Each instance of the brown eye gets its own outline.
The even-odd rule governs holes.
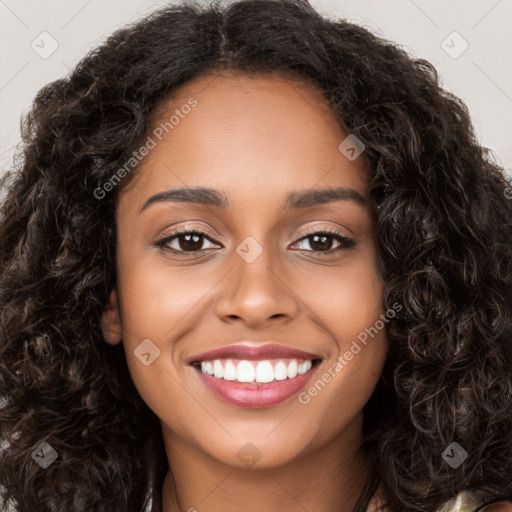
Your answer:
[[[204,241],[204,237],[194,233],[189,234],[183,234],[176,237],[176,239],[178,242],[178,246],[183,250],[188,252],[202,249]]]
[[[319,231],[307,235],[298,240],[296,244],[307,240],[310,249],[299,248],[298,250],[304,250],[312,252],[328,253],[329,254],[341,251],[346,250],[356,245],[355,241],[337,232]],[[334,242],[338,242],[338,246],[333,248]]]
[[[186,253],[198,252],[205,249],[205,241],[214,245],[210,238],[204,233],[198,230],[188,228],[188,229],[180,231],[179,230],[169,234],[155,243],[156,246],[166,248],[172,251]],[[213,247],[206,247],[207,250]]]

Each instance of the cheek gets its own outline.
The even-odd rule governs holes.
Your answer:
[[[383,284],[379,279],[373,262],[362,259],[357,264],[345,269],[327,279],[317,279],[317,286],[311,288],[309,295],[310,304],[325,328],[330,334],[333,345],[330,350],[331,357],[322,362],[309,386],[297,397],[304,413],[313,418],[318,429],[316,436],[317,440],[332,436],[360,412],[370,397],[380,377],[387,353],[387,340],[385,332],[385,326],[392,316],[387,317],[382,307]]]
[[[178,337],[185,324],[190,325],[190,318],[195,315],[201,301],[215,285],[216,277],[203,272],[180,269],[180,271],[171,271],[165,261],[157,261],[148,259],[148,264],[141,263],[127,266],[123,274],[122,287],[123,319],[123,329],[126,342],[130,344],[145,338],[154,338],[155,343],[163,344],[164,348],[168,349],[169,340]],[[186,322],[181,321],[186,318]]]
[[[201,304],[216,282],[213,276],[202,278],[196,274],[193,279],[191,272],[170,272],[167,264],[152,260],[151,264],[142,262],[124,266],[122,275],[120,296],[123,309],[122,322],[124,347],[129,371],[136,387],[144,400],[155,412],[171,408],[173,403],[187,403],[186,393],[182,396],[176,382],[182,379],[177,370],[177,366],[182,365],[181,343],[173,341],[182,339],[199,324],[204,313]],[[150,340],[160,352],[150,365],[144,365],[136,355],[143,340]],[[150,344],[149,352],[153,351]]]
[[[307,297],[308,303],[337,343],[340,352],[344,352],[346,343],[350,344],[350,339],[354,338],[365,329],[373,325],[383,311],[382,301],[383,285],[378,276],[374,260],[371,251],[361,252],[345,267],[341,267],[328,272],[320,272],[315,276],[314,283],[307,282],[307,292],[302,297]]]

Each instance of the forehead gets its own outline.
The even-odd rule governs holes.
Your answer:
[[[126,191],[135,188],[139,194],[146,195],[177,186],[199,186],[221,188],[241,201],[248,201],[257,194],[260,198],[283,195],[291,189],[319,186],[351,186],[365,196],[367,177],[364,157],[350,162],[338,149],[339,144],[347,137],[328,101],[315,87],[299,80],[274,74],[266,75],[221,73],[199,77],[184,85],[160,105],[153,115],[148,133],[155,145],[142,162],[135,178]]]

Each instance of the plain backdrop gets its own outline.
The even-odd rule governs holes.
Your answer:
[[[311,4],[328,17],[342,17],[355,22],[401,45],[410,53],[433,63],[441,75],[443,86],[464,100],[470,110],[480,142],[493,150],[500,165],[512,175],[512,0],[310,0]],[[154,0],[0,0],[0,174],[12,165],[14,150],[19,140],[19,124],[21,115],[27,111],[36,93],[45,83],[66,75],[87,51],[104,41],[108,35],[124,24],[131,22],[154,9],[177,2]],[[198,0],[201,4],[209,0]]]

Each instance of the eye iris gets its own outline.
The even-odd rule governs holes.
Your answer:
[[[178,237],[179,241],[179,245],[182,250],[186,251],[190,251],[201,250],[203,243],[203,238],[201,235],[190,233],[192,234],[183,234]],[[193,241],[190,240],[192,237]],[[185,242],[182,241],[185,240]]]
[[[313,235],[309,236],[309,238],[314,240],[312,244],[310,240],[310,245],[313,250],[325,251],[330,249],[332,244],[332,239],[330,242],[331,236],[322,234],[322,235],[316,234],[318,235]],[[317,239],[321,239],[320,243],[317,242]]]

